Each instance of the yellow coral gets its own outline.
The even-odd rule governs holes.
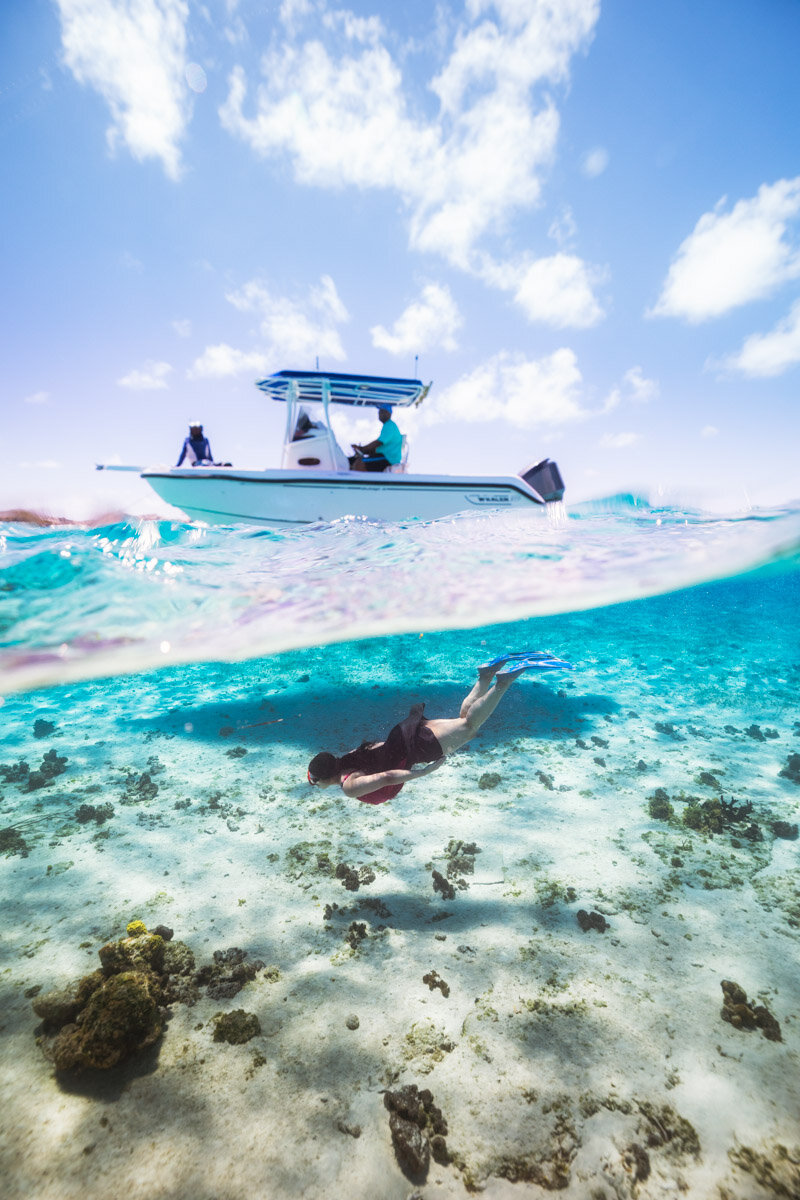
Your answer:
[[[147,926],[140,920],[134,920],[129,923],[126,928],[126,932],[128,936],[133,937],[139,936],[147,933]]]

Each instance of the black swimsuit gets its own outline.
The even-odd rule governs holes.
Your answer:
[[[377,746],[365,745],[341,757],[340,762],[342,769],[358,770],[366,774],[375,774],[399,768],[407,769],[419,763],[431,762],[443,758],[443,750],[424,717],[424,703],[412,706],[407,717],[391,729],[384,742]]]

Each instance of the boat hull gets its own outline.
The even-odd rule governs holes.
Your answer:
[[[147,470],[141,475],[163,500],[186,513],[190,518],[214,524],[246,523],[279,526],[302,525],[352,516],[389,521],[439,518],[466,511],[545,508],[541,497],[521,479],[514,477],[472,477],[353,473],[341,474],[288,470],[248,471],[214,468]]]

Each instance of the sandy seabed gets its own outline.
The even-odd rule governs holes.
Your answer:
[[[305,784],[305,762],[319,748],[343,749],[397,721],[420,698],[431,716],[453,714],[487,648],[485,631],[349,644],[233,667],[197,668],[53,690],[10,699],[2,711],[2,762],[27,761],[32,771],[51,749],[67,759],[63,772],[30,794],[0,781],[0,826],[14,830],[0,864],[3,901],[0,1030],[0,1175],[6,1200],[128,1197],[132,1200],[238,1200],[242,1197],[445,1198],[478,1191],[493,1200],[561,1194],[570,1200],[678,1197],[738,1200],[800,1196],[800,891],[797,839],[800,785],[782,770],[800,747],[795,700],[800,674],[786,643],[763,642],[733,663],[709,624],[698,674],[699,633],[689,645],[682,615],[654,607],[636,639],[620,605],[598,627],[584,614],[546,644],[559,653],[581,645],[575,674],[521,680],[469,749],[377,809]],[[36,1041],[30,991],[57,987],[98,967],[97,950],[134,920],[169,926],[201,963],[233,945],[270,965],[231,999],[172,1005],[160,1042],[123,1067],[58,1077]],[[448,1165],[432,1161],[425,1180],[406,1178],[395,1157],[383,1092],[409,1084],[429,1089],[447,1124]],[[780,1022],[780,1042],[722,1020],[722,980],[733,980]],[[718,833],[686,826],[684,815],[718,796],[753,810]],[[262,1033],[241,1046],[213,1041],[214,1015],[236,1009],[256,1014]],[[373,879],[350,891],[334,871],[340,862]],[[109,803],[114,815],[79,823],[77,808]],[[512,641],[542,641],[542,625],[511,629]],[[668,821],[650,815],[657,788],[673,808]],[[608,928],[582,930],[577,913],[600,914]],[[452,882],[453,900],[433,888],[433,870]],[[613,661],[601,648],[620,633]],[[661,612],[656,646],[649,624]]]

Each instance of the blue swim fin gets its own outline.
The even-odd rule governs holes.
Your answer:
[[[574,669],[574,664],[544,652],[537,652],[533,655],[514,657],[509,660],[506,669],[497,672],[497,676],[500,677],[517,672],[533,669],[537,670],[552,669]]]
[[[484,670],[501,666],[509,662],[524,659],[529,660],[550,658],[554,657],[549,652],[534,650],[521,650],[523,651],[509,652],[500,655],[489,662],[480,664],[478,670]]]

